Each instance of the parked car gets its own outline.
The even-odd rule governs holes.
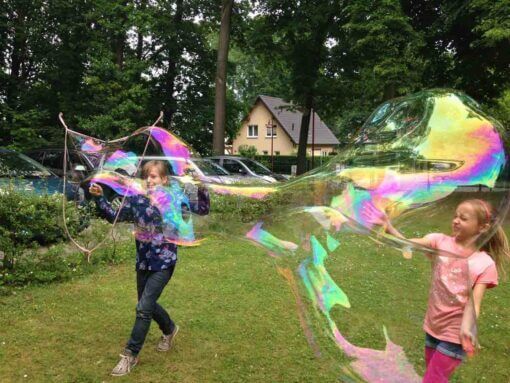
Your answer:
[[[252,177],[242,177],[238,175],[232,174],[212,160],[204,158],[191,158],[187,160],[188,166],[188,172],[195,173],[198,177],[198,178],[204,182],[227,184],[254,182],[258,182],[258,178]]]
[[[74,150],[68,150],[67,157],[67,167],[68,181],[75,183],[79,183],[89,176],[99,164],[101,158],[97,155],[91,154],[87,155],[82,152]],[[55,174],[61,177],[63,176],[64,153],[64,149],[60,148],[47,148],[43,149],[33,150],[24,153],[28,156],[37,161],[47,168]]]
[[[259,162],[246,157],[230,156],[224,155],[226,156],[219,156],[207,157],[224,168],[231,173],[243,176],[248,176],[255,177],[268,183],[273,183],[287,180],[287,177],[273,172]]]
[[[153,160],[159,160],[167,162],[169,167],[168,171],[171,176],[179,178],[180,177],[173,174],[173,170],[170,165],[173,162],[178,162],[182,163],[187,175],[195,175],[203,182],[227,184],[240,183],[246,183],[247,181],[251,181],[255,182],[261,180],[256,177],[244,177],[230,173],[212,160],[204,158],[185,158],[148,155],[143,157],[139,172],[144,163]],[[121,168],[115,169],[110,166],[107,170],[112,170],[124,175],[135,176],[135,173],[136,165],[130,164]]]
[[[147,162],[153,160],[158,160],[167,162],[169,166],[168,173],[173,177],[179,178],[179,176],[175,175],[170,164],[173,162],[178,162],[182,163],[186,175],[192,175],[197,177],[204,182],[231,184],[237,181],[238,177],[233,176],[227,171],[212,161],[200,158],[184,158],[164,156],[154,156],[150,155],[148,156],[144,156],[140,168]]]
[[[36,161],[23,154],[7,149],[0,149],[0,192],[11,184],[17,191],[24,192],[31,192],[39,195],[48,194],[62,193],[65,181]],[[68,199],[76,200],[80,199],[76,185],[66,183],[66,195]]]
[[[136,173],[137,166],[131,163],[121,168],[114,168],[108,165],[108,170],[131,177],[140,177],[141,169],[144,163],[153,160],[160,160],[168,163],[168,173],[175,178],[180,179],[181,176],[174,175],[170,163],[175,161],[183,163],[186,175],[197,176],[202,182],[209,183],[213,183],[228,184],[254,182],[260,181],[260,178],[252,177],[242,177],[238,175],[233,175],[211,160],[202,158],[187,158],[189,159],[175,157],[147,155],[143,157],[141,166],[139,168],[138,173]],[[113,189],[106,185],[102,185],[105,196],[114,206],[119,206],[123,196],[118,195]],[[88,179],[82,182],[81,187],[85,192],[86,199],[91,197],[88,193],[89,183]],[[103,159],[100,168],[105,165]]]

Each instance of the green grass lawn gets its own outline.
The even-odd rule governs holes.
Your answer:
[[[181,251],[177,269],[161,300],[181,329],[176,340],[176,348],[168,353],[157,353],[154,349],[160,334],[157,326],[152,326],[144,349],[141,354],[141,363],[130,376],[120,379],[124,381],[165,382],[244,382],[248,381],[273,382],[335,381],[338,370],[331,360],[329,364],[317,363],[303,336],[290,290],[275,271],[273,262],[264,252],[243,241],[228,243],[212,240],[200,247]],[[125,263],[72,282],[28,288],[0,301],[0,382],[104,382],[116,380],[109,375],[129,334],[134,318],[136,300],[134,264]]]
[[[334,382],[339,380],[341,367],[347,361],[322,329],[320,314],[307,310],[316,339],[321,347],[322,357],[316,358],[305,337],[298,318],[295,300],[287,284],[276,272],[275,263],[284,266],[295,265],[295,261],[275,261],[262,250],[243,240],[208,239],[201,247],[180,249],[178,266],[160,301],[181,328],[174,349],[168,353],[158,353],[154,349],[160,334],[154,323],[141,354],[141,362],[129,376],[115,379],[109,375],[128,336],[134,319],[136,299],[134,262],[106,267],[101,271],[73,281],[18,290],[16,295],[0,298],[0,382],[7,382],[179,382]],[[334,308],[333,315],[340,329],[353,344],[370,348],[384,347],[383,324],[387,327],[392,340],[403,347],[418,373],[423,374],[423,333],[421,328],[427,297],[429,265],[419,253],[411,260],[404,260],[398,252],[357,235],[347,234],[341,236],[341,246],[327,259],[328,270],[350,298],[352,309]],[[510,284],[506,282],[487,293],[483,303],[479,329],[482,351],[455,374],[454,382],[508,382],[510,378],[508,363],[510,355]],[[425,226],[421,223],[406,225],[407,235],[420,235],[433,230],[447,231],[450,212],[441,212]]]

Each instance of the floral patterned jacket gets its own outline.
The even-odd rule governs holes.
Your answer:
[[[187,220],[191,224],[191,218],[188,210],[199,215],[205,215],[209,213],[210,201],[207,189],[202,187],[196,187],[190,192],[189,188],[181,191],[181,199],[184,203],[174,204],[166,207],[167,212],[163,212],[153,202],[149,196],[139,195],[126,197],[119,211],[114,209],[104,196],[96,198],[96,204],[99,210],[109,222],[113,223],[118,213],[117,221],[128,221],[135,223],[136,261],[136,270],[145,270],[158,271],[167,269],[177,261],[177,241],[168,242],[168,226],[163,217],[169,215],[174,216],[181,216],[183,221]]]

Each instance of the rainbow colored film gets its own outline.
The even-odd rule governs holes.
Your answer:
[[[200,245],[196,232],[247,239],[267,250],[278,271],[288,284],[298,311],[299,321],[315,354],[320,355],[318,343],[323,333],[339,354],[339,370],[344,381],[376,383],[420,382],[416,350],[409,352],[416,344],[409,334],[399,328],[400,323],[413,321],[413,337],[421,336],[422,316],[426,306],[425,293],[419,312],[408,313],[398,299],[392,300],[391,317],[384,317],[385,292],[381,292],[379,301],[373,300],[372,307],[361,307],[366,286],[376,286],[379,281],[405,271],[413,275],[412,282],[424,280],[420,273],[428,271],[428,258],[411,254],[425,254],[433,259],[439,252],[406,239],[386,234],[385,229],[389,221],[409,238],[424,236],[422,225],[436,233],[448,230],[447,214],[461,201],[468,198],[481,198],[492,203],[497,212],[491,221],[491,227],[476,238],[477,247],[484,245],[503,220],[509,207],[510,172],[505,144],[506,132],[500,124],[484,114],[475,102],[460,92],[445,90],[431,90],[388,101],[375,110],[358,132],[353,132],[352,141],[321,167],[283,183],[236,185],[193,179],[185,175],[193,152],[190,147],[165,129],[154,127],[141,128],[129,136],[109,142],[77,134],[74,141],[78,151],[103,153],[103,169],[87,179],[121,196],[145,196],[161,212],[162,224],[157,233],[139,230],[134,235],[141,241],[166,241],[187,246]],[[172,171],[169,183],[162,187],[146,188],[146,183],[136,177],[148,154],[168,162]],[[186,194],[201,183],[212,193],[210,214],[206,220],[192,220],[190,213],[198,197]],[[347,327],[359,321],[365,325],[368,319],[356,316],[363,310],[375,321],[378,343],[372,340],[377,337],[362,325],[354,329]],[[361,277],[353,281],[349,274],[360,273]],[[442,254],[455,260],[460,254]],[[358,257],[349,256],[352,251],[360,253]],[[138,146],[127,143],[140,140]],[[314,335],[312,329],[324,330]]]

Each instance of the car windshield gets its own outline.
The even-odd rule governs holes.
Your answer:
[[[271,175],[272,173],[271,171],[261,164],[253,160],[249,159],[242,159],[241,162],[242,162],[251,170],[255,173],[259,175]]]
[[[229,173],[218,165],[213,162],[208,160],[198,159],[193,159],[193,161],[202,172],[207,176],[216,176],[214,175],[220,176],[229,175]]]
[[[27,178],[36,177],[47,177],[53,175],[48,170],[38,163],[30,158],[22,154],[11,152],[0,153],[0,177],[23,177]]]

